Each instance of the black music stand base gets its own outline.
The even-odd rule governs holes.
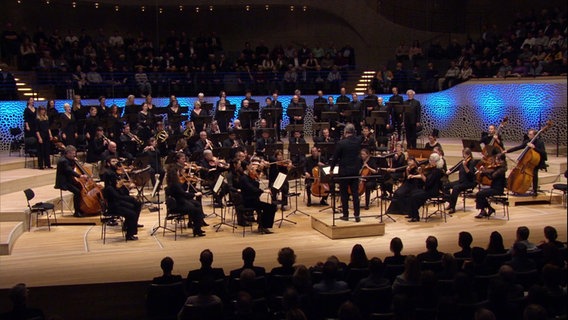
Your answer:
[[[274,221],[275,224],[278,224],[278,227],[281,228],[283,222],[289,222],[287,223],[297,224],[297,222],[287,219],[284,216],[284,212],[282,204],[284,202],[280,201],[273,201],[272,204],[279,206],[280,206],[281,216],[281,218],[277,220]],[[288,217],[287,215],[286,217]]]
[[[377,219],[380,219],[380,222],[383,223],[383,216],[386,216],[386,218],[390,219],[394,222],[396,222],[396,220],[383,209],[383,201],[385,201],[385,199],[381,198],[379,198],[380,213]],[[385,206],[386,208],[386,203]]]

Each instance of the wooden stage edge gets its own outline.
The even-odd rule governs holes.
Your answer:
[[[355,238],[364,237],[381,236],[385,234],[385,223],[379,222],[376,217],[362,217],[361,222],[359,223],[353,223],[354,217],[350,217],[350,221],[343,221],[336,218],[335,225],[334,225],[332,217],[329,215],[312,215],[310,220],[312,229],[316,230],[330,239],[334,240],[339,239]]]

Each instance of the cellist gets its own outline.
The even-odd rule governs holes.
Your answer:
[[[483,175],[487,175],[491,180],[491,187],[479,191],[476,195],[476,209],[480,209],[479,214],[474,218],[482,218],[487,217],[494,213],[495,209],[491,207],[487,200],[488,196],[502,194],[506,185],[506,178],[505,176],[507,169],[506,157],[504,153],[500,153],[495,156],[495,163],[492,167],[486,168],[482,166],[480,169]]]
[[[307,207],[311,206],[311,195],[312,197],[311,189],[314,182],[312,174],[315,167],[319,167],[327,165],[325,158],[322,158],[320,150],[316,147],[311,147],[311,156],[306,159],[305,166],[304,175],[306,179],[305,181],[307,196]],[[328,205],[327,200],[328,196],[326,195],[321,197],[320,204],[326,206]]]
[[[533,129],[529,129],[526,135],[524,135],[522,144],[508,149],[503,151],[503,153],[510,153],[519,150],[523,149],[527,146],[537,152],[540,156],[540,161],[538,165],[534,167],[533,174],[532,189],[531,196],[537,196],[538,190],[538,170],[546,168],[547,155],[544,142],[538,137],[531,143],[531,140],[536,136],[537,130]]]
[[[375,175],[379,173],[378,165],[376,159],[376,158],[371,157],[369,149],[364,148],[360,150],[360,155],[362,162],[362,166],[360,174],[361,176],[370,175]],[[365,204],[364,209],[369,211],[370,197],[371,191],[377,188],[377,178],[362,178],[365,188]]]
[[[80,210],[81,194],[81,189],[77,187],[75,178],[87,179],[89,177],[85,174],[82,175],[75,171],[76,148],[72,145],[67,145],[64,150],[64,156],[59,158],[57,165],[55,185],[54,188],[69,191],[73,194],[74,212],[73,217],[84,217]]]

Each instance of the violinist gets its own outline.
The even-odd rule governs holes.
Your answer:
[[[404,168],[404,180],[402,184],[393,194],[392,200],[387,210],[386,214],[401,213],[410,215],[410,205],[408,198],[414,190],[422,189],[424,184],[422,176],[419,172],[419,166],[415,158],[411,156],[407,160],[407,166],[401,168]]]
[[[258,231],[262,234],[267,234],[274,233],[268,229],[273,227],[275,213],[277,209],[276,205],[267,203],[260,200],[260,196],[264,193],[271,193],[270,189],[263,190],[259,188],[259,180],[262,169],[258,162],[251,162],[248,166],[245,174],[241,176],[239,184],[242,196],[243,196],[243,203],[246,208],[255,208],[258,215]]]
[[[393,156],[389,162],[389,167],[384,170],[387,171],[387,175],[385,177],[384,182],[381,182],[380,186],[382,193],[383,198],[392,196],[393,192],[393,186],[396,182],[400,181],[404,178],[405,170],[406,169],[405,164],[407,163],[402,142],[397,142],[395,148],[395,152]]]
[[[138,227],[144,227],[138,224],[139,217],[141,212],[142,204],[136,200],[136,198],[129,195],[129,187],[133,187],[133,184],[120,180],[118,174],[119,169],[122,166],[116,157],[109,157],[106,161],[105,165],[106,173],[104,177],[105,186],[103,191],[105,199],[108,205],[108,210],[114,214],[122,216],[125,218],[126,240],[138,240],[138,237],[136,236]]]
[[[76,184],[75,178],[88,179],[87,175],[82,175],[75,171],[76,148],[72,145],[67,145],[63,153],[63,156],[58,159],[57,166],[55,184],[54,188],[68,191],[73,194],[74,213],[73,217],[84,217],[80,210],[81,195],[81,191]]]
[[[229,169],[229,165],[224,160],[220,160],[213,156],[213,152],[210,150],[205,150],[203,153],[203,158],[199,164],[201,168],[200,172],[203,183],[208,185],[212,191],[218,179],[221,174]],[[217,193],[213,192],[214,204],[214,208],[219,208],[223,207],[222,200],[225,195],[229,192],[229,187],[227,183],[223,182],[220,189]]]
[[[201,237],[205,236],[205,232],[200,228],[205,225],[204,219],[204,214],[201,203],[201,202],[195,199],[202,196],[202,193],[194,190],[184,188],[182,180],[188,183],[192,183],[185,180],[185,175],[182,171],[184,167],[186,160],[185,154],[181,153],[176,153],[176,163],[168,167],[166,177],[168,187],[166,189],[166,196],[172,196],[176,201],[177,209],[186,214],[187,214],[190,219],[187,226],[193,228],[193,235]]]
[[[281,205],[283,210],[285,210],[288,204],[289,184],[286,179],[279,190],[275,189],[273,186],[276,179],[280,172],[287,176],[289,171],[293,166],[291,160],[285,160],[282,150],[276,150],[273,156],[268,158],[271,164],[269,168],[269,185],[271,190],[272,200],[273,204],[277,201],[277,197],[278,193],[281,193]]]
[[[360,150],[360,155],[362,162],[362,166],[360,174],[361,176],[372,175],[378,175],[379,171],[377,163],[376,158],[371,157],[369,149],[364,148]],[[365,189],[365,205],[364,209],[369,210],[370,199],[371,193],[377,186],[377,178],[362,178],[362,181],[359,183],[364,183]]]
[[[307,197],[307,206],[310,207],[311,205],[311,198],[312,194],[311,189],[314,182],[312,175],[314,167],[320,167],[325,166],[327,161],[321,157],[321,153],[318,147],[311,147],[311,156],[306,159],[305,170],[304,174],[305,178],[305,182]],[[326,195],[322,197],[321,196],[320,205],[328,206],[327,200],[328,196]],[[328,191],[330,186],[327,186]],[[319,183],[321,184],[321,180]],[[321,170],[320,173],[321,176]]]
[[[491,187],[479,191],[476,195],[476,209],[480,209],[479,213],[475,218],[481,218],[488,217],[494,213],[496,209],[492,208],[487,200],[488,196],[503,194],[506,183],[506,179],[505,175],[507,170],[506,157],[504,153],[495,155],[494,165],[489,167],[480,167],[481,174],[489,177],[491,181]]]
[[[455,206],[460,193],[466,190],[474,188],[477,184],[475,178],[475,161],[473,161],[472,152],[469,148],[465,148],[462,152],[463,159],[456,165],[459,173],[459,177],[458,180],[445,185],[444,188],[449,204],[447,208],[449,214],[455,213]],[[446,171],[446,176],[451,174],[456,171],[451,169]],[[449,192],[451,188],[451,194]]]
[[[420,220],[419,209],[428,199],[439,195],[441,190],[442,184],[441,180],[444,172],[442,170],[444,163],[439,154],[431,153],[428,164],[422,170],[418,170],[419,179],[423,180],[423,187],[412,190],[409,196],[406,200],[409,204],[410,213],[409,214],[410,218],[409,222],[417,222]]]
[[[240,178],[244,173],[249,163],[246,158],[245,152],[241,151],[236,152],[234,157],[230,164],[229,171],[228,176],[227,174],[227,179],[230,185],[234,189],[239,189],[239,184]]]
[[[534,138],[538,131],[534,129],[529,129],[526,135],[524,136],[522,144],[508,149],[503,151],[503,153],[509,153],[526,148],[527,147],[531,148],[535,151],[540,155],[540,160],[539,164],[535,167],[533,171],[532,189],[531,196],[537,196],[539,184],[538,181],[539,180],[538,175],[539,170],[546,168],[547,155],[544,142],[538,137],[533,141]]]

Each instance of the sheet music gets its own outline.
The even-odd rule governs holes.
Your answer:
[[[221,175],[220,175],[217,180],[214,186],[213,191],[214,193],[218,193],[218,192],[220,189],[224,180],[224,177]]]
[[[273,185],[273,188],[277,190],[281,190],[280,189],[285,181],[286,181],[287,175],[283,173],[279,172],[279,173]]]
[[[330,173],[330,171],[331,167],[329,166],[324,166],[323,168],[322,166],[322,171],[323,171],[325,175],[329,175]],[[339,172],[339,167],[337,166],[335,166],[333,172],[333,174],[338,174]]]

